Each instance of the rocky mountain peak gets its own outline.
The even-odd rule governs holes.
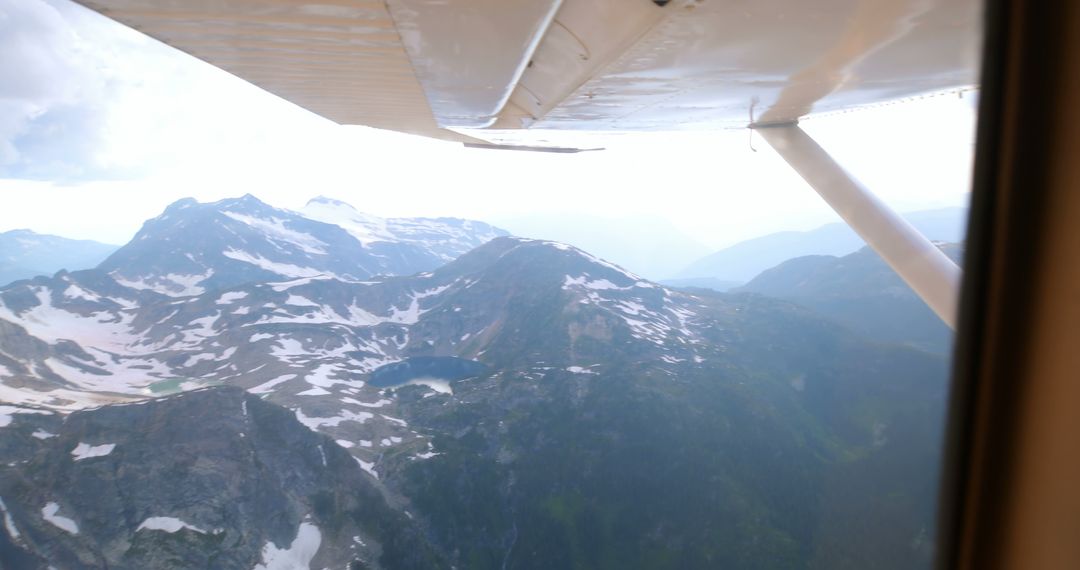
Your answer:
[[[165,213],[172,212],[176,212],[185,209],[199,206],[200,204],[197,200],[191,197],[185,197],[174,202],[166,207],[164,211]]]
[[[434,268],[502,233],[480,222],[465,221],[454,225],[421,219],[386,220],[362,214],[343,202],[322,198],[311,200],[308,212],[298,212],[272,207],[251,194],[204,204],[188,198],[172,204],[161,215],[146,222],[135,238],[99,266],[124,285],[177,297],[254,282],[302,278],[324,275],[344,280],[359,280],[375,275],[406,275]]]
[[[569,245],[558,242],[507,236],[494,239],[441,268],[437,273],[465,274],[483,271],[505,272],[508,278],[563,282],[567,278],[576,278],[586,274],[591,278],[608,280],[619,287],[631,286],[638,282],[647,283],[638,276],[614,264]]]
[[[29,229],[13,229],[0,233],[0,236],[4,236],[16,238],[29,238],[36,237],[40,234],[38,234]]]
[[[406,243],[423,250],[444,262],[449,261],[496,237],[509,235],[505,231],[480,221],[455,218],[386,218],[364,213],[346,202],[321,196],[310,200],[301,212],[306,217],[341,227],[367,247],[378,248],[385,247],[383,243]]]
[[[341,200],[321,195],[310,199],[306,204],[306,207],[319,206],[325,206],[346,209],[356,211],[355,207]]]

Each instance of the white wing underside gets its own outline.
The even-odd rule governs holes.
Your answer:
[[[934,92],[968,88],[976,84],[981,6],[974,0],[674,0],[658,3],[651,0],[189,0],[79,0],[87,6],[338,123],[362,125],[449,140],[540,146],[557,145],[583,133],[742,128],[752,124],[789,122],[810,114],[843,110]]]

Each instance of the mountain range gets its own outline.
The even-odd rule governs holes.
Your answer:
[[[0,233],[0,285],[40,275],[50,275],[62,269],[76,270],[94,267],[119,247],[88,240],[76,240],[50,235],[39,234],[29,230],[21,229]]]
[[[736,291],[749,291],[796,302],[811,309],[879,342],[901,343],[944,355],[951,352],[953,333],[877,253],[867,246],[857,252],[843,256],[808,256],[790,259],[764,272]],[[963,245],[941,243],[938,247],[956,263],[963,265]]]
[[[77,564],[130,568],[335,567],[378,568],[929,568],[946,367],[943,357],[905,347],[870,342],[796,304],[755,294],[670,290],[574,247],[555,242],[489,235],[497,230],[475,223],[449,222],[464,253],[443,264],[434,260],[441,238],[379,239],[409,224],[375,223],[324,199],[310,206],[323,223],[246,198],[209,204],[177,202],[96,269],[44,276],[0,288],[0,499],[5,523],[0,552],[23,568]]]
[[[789,231],[770,234],[741,242],[701,258],[685,266],[670,282],[677,286],[712,286],[717,283],[722,288],[731,282],[745,284],[764,271],[788,260],[809,255],[843,256],[854,252],[865,246],[865,242],[845,223],[831,223],[809,231]],[[967,208],[944,208],[906,213],[902,216],[930,240],[952,243],[963,242],[967,216]]]

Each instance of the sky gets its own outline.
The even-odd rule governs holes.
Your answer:
[[[465,149],[459,145],[362,127],[337,125],[66,0],[0,0],[0,231],[25,227],[43,233],[122,244],[131,238],[145,220],[159,214],[168,204],[185,196],[210,201],[251,193],[275,206],[296,209],[316,195],[332,196],[378,216],[455,216],[508,224],[526,218],[557,221],[570,213],[578,219],[649,220],[711,250],[775,231],[810,229],[839,219],[760,138],[743,131],[625,136],[602,151],[574,155]],[[915,100],[852,113],[810,118],[802,126],[838,160],[896,210],[911,211],[967,204],[974,135],[973,95],[952,94]]]

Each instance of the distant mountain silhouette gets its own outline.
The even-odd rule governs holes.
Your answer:
[[[813,230],[800,232],[794,231],[775,233],[744,241],[704,257],[690,264],[677,274],[678,279],[705,278],[746,283],[762,272],[787,260],[808,255],[827,255],[840,256],[855,252],[866,244],[848,225],[841,223],[832,223]],[[967,208],[945,208],[907,213],[902,215],[930,240],[954,243],[963,241],[966,228]]]
[[[857,252],[842,257],[828,256],[808,256],[792,259],[764,272],[736,291],[749,291],[796,302],[878,341],[903,343],[940,354],[947,354],[952,346],[952,332],[882,258],[867,246]],[[957,244],[941,244],[941,248],[953,261],[962,262],[963,248]]]
[[[26,279],[41,275],[51,275],[62,269],[72,271],[94,267],[119,247],[88,240],[77,240],[51,235],[39,234],[29,230],[13,230],[0,234],[0,286],[21,279]]]

